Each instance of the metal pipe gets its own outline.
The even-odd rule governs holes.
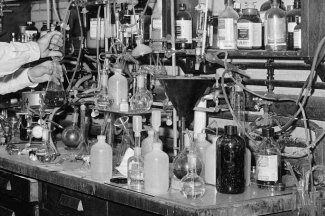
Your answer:
[[[269,81],[265,79],[245,79],[244,77],[243,82],[244,85],[263,86],[267,86],[270,83],[275,87],[297,88],[302,88],[305,83],[305,81],[297,81],[279,80],[275,80]],[[313,88],[316,89],[325,89],[325,83],[321,82],[316,82],[313,84]]]
[[[302,63],[292,63],[274,62],[269,62],[267,66],[267,63],[259,62],[232,62],[232,64],[241,68],[242,69],[265,69],[269,67],[279,70],[310,70],[311,68],[312,67],[308,64]]]

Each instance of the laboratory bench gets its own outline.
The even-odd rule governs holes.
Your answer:
[[[243,194],[231,195],[217,193],[215,187],[207,184],[205,194],[201,199],[189,200],[183,197],[179,191],[171,189],[166,193],[156,194],[151,194],[145,191],[136,191],[128,189],[126,184],[118,184],[107,182],[95,182],[90,177],[90,169],[80,161],[73,161],[71,152],[65,150],[63,146],[58,148],[61,154],[52,164],[46,164],[30,160],[27,155],[9,155],[4,146],[0,146],[0,216],[25,216],[34,215],[56,216],[63,215],[102,216],[111,215],[115,216],[122,215],[139,215],[143,216],[152,215],[180,215],[188,215],[207,216],[213,215],[230,216],[234,215],[238,216],[243,215],[251,216],[256,215],[297,215],[296,208],[297,203],[295,190],[290,189],[280,192],[263,190],[250,185]]]

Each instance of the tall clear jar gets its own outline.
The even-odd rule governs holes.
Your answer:
[[[234,0],[225,0],[225,8],[222,12],[219,17],[218,24],[218,40],[219,48],[222,49],[237,49],[237,21],[239,17],[238,13],[233,9],[234,4]]]
[[[281,9],[279,7],[279,3],[278,5],[277,0],[273,0],[272,7],[272,8],[267,11],[265,15],[265,49],[268,51],[282,51],[286,50],[287,46],[286,39],[287,41],[286,25],[286,21],[285,12]]]

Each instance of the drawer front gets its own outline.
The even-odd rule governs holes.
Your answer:
[[[36,202],[25,202],[3,194],[0,194],[0,215],[3,216],[39,216],[39,212],[38,203]]]
[[[0,171],[0,193],[2,193],[15,198],[28,202],[34,202],[38,201],[38,182],[37,180],[21,176],[1,170]]]
[[[55,215],[59,215],[66,216],[64,215],[75,216],[108,216],[108,203],[104,200],[83,194],[72,190],[46,183],[42,183],[42,205],[41,203],[42,208],[41,212],[43,212],[46,216],[45,212],[51,212]]]

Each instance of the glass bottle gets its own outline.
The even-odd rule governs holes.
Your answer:
[[[50,107],[58,107],[63,105],[67,103],[67,100],[66,93],[63,87],[61,80],[56,78],[52,75],[49,80],[47,86],[44,98],[44,104]],[[58,59],[54,59],[52,62],[53,71],[54,70],[58,70],[59,65],[59,61]],[[54,79],[58,79],[56,80],[60,83],[58,85],[54,80]],[[53,73],[58,73],[54,71]]]
[[[197,156],[194,152],[190,152],[188,156],[188,164],[189,166],[187,175],[182,178],[181,181],[182,187],[180,193],[186,198],[192,200],[202,198],[205,193],[205,183],[203,179],[197,174],[196,170],[196,166]]]
[[[97,14],[99,5],[87,5],[87,12],[86,39],[86,44],[85,46],[92,51],[96,49],[97,39],[98,37],[98,42],[99,48],[104,48],[104,42],[105,44],[104,35],[105,31],[104,30],[104,7],[102,7],[99,13],[99,21],[97,21]],[[99,34],[97,37],[97,30],[99,27]],[[100,24],[99,25],[99,26],[96,25]]]
[[[225,0],[225,8],[222,12],[219,17],[218,24],[218,40],[219,48],[222,49],[237,49],[237,42],[236,44],[237,38],[237,21],[239,17],[237,13],[233,8],[233,0]]]
[[[144,184],[145,190],[151,193],[162,193],[168,191],[169,187],[169,159],[167,154],[161,150],[163,144],[159,143],[156,142],[152,144],[153,148],[152,151],[145,155],[144,162]]]
[[[72,125],[69,126],[65,128],[62,132],[62,142],[67,146],[66,149],[76,149],[79,145],[81,141],[82,135],[81,129],[78,126],[78,109],[76,108],[75,107],[74,112],[72,115]]]
[[[262,22],[258,14],[258,13],[257,9],[253,8],[255,7],[253,2],[251,1],[247,1],[246,4],[246,8],[242,10],[242,15],[239,19],[237,25],[238,32],[237,43],[237,48],[240,49],[260,49],[262,46]]]
[[[119,16],[120,18],[120,23],[123,25],[130,25],[131,23],[131,17],[130,12],[128,9],[128,4],[126,3],[122,3],[121,6],[121,11]],[[132,49],[132,45],[131,36],[132,35],[131,28],[122,28],[121,26],[121,30],[123,34],[123,43],[127,48],[128,49]]]
[[[287,32],[288,30],[287,37],[287,50],[294,50],[294,29],[297,23],[296,22],[296,16],[301,17],[301,0],[294,0],[293,9],[287,12],[286,14]]]
[[[210,32],[209,36],[211,47],[212,48],[217,49],[218,47],[218,14],[214,13],[212,17],[212,19],[210,23],[210,29],[209,33]]]
[[[273,4],[272,3],[272,8],[267,11],[265,15],[265,49],[268,51],[282,51],[286,50],[287,46],[286,41],[287,40],[286,33],[286,25],[285,12],[281,9],[279,7],[279,3],[278,5],[277,0],[272,0]]]
[[[301,17],[297,16],[296,18],[297,24],[294,29],[294,50],[299,51],[297,50],[301,50],[302,39],[301,38]]]
[[[114,99],[111,93],[109,92],[108,87],[108,76],[106,72],[106,70],[102,70],[101,79],[101,84],[99,92],[96,95],[96,99],[97,105],[99,109],[106,110],[110,108],[113,104],[114,103]]]
[[[111,108],[115,110],[119,110],[119,106],[122,100],[123,99],[127,99],[128,97],[128,84],[127,80],[122,74],[122,68],[118,66],[115,66],[113,71],[114,73],[114,75],[108,79],[108,92],[109,92],[113,95],[114,103],[113,103]]]
[[[163,29],[162,20],[162,11],[163,3],[158,1],[153,9],[153,13],[151,17],[151,39],[160,39],[163,37],[162,33]],[[163,43],[161,42],[152,42],[152,49],[154,50],[161,51],[163,48]]]
[[[96,181],[109,182],[112,177],[112,162],[113,158],[112,154],[112,150],[111,146],[106,143],[105,140],[106,137],[103,135],[98,135],[97,137],[98,141],[91,148],[91,153],[90,151],[91,159],[91,179],[95,180]]]
[[[257,154],[256,163],[257,183],[258,187],[263,189],[274,190],[275,186],[279,184],[281,180],[281,153],[279,145],[273,138],[274,136],[274,129],[270,127],[271,128],[262,128],[262,136],[264,137],[258,149]]]
[[[19,31],[20,29],[18,36],[17,41],[18,39],[18,42],[24,43],[28,42],[27,37],[26,30],[26,26],[19,26]]]
[[[150,39],[150,29],[152,12],[152,8],[148,5],[145,12],[144,10],[147,4],[148,0],[139,0],[137,4],[134,6],[135,16],[133,14],[133,10],[131,10],[131,23],[136,23],[134,22],[138,21],[137,28],[136,26],[132,27],[132,40],[133,48],[137,47],[136,40],[139,34],[141,35],[143,40],[145,40],[144,44],[148,45],[150,43],[145,41]],[[143,13],[142,19],[140,21],[139,19],[142,13]],[[138,27],[139,33],[137,30]]]
[[[39,161],[43,163],[48,163],[53,162],[56,158],[57,156],[55,150],[51,147],[50,142],[50,133],[48,129],[44,128],[43,127],[42,134],[42,144],[36,151],[36,156],[38,160]]]
[[[151,107],[153,102],[153,97],[151,92],[147,90],[145,83],[145,75],[147,74],[142,73],[137,76],[137,86],[136,93],[131,97],[130,102],[130,106],[132,110],[143,111],[150,110]]]
[[[176,35],[176,39],[185,39],[188,41],[185,43],[177,43],[176,46],[177,49],[191,49],[192,47],[192,18],[191,14],[187,11],[186,10],[186,4],[179,4],[179,10],[176,14],[176,18],[175,16],[176,22],[176,32],[175,30]]]
[[[216,152],[217,138],[218,140],[219,136],[214,136],[212,139],[212,144],[207,147],[206,150],[206,162],[204,167],[205,169],[205,179],[206,183],[214,185],[216,185]]]
[[[239,194],[245,192],[245,174],[244,170],[245,156],[245,141],[241,137],[237,135],[237,127],[232,125],[226,125],[224,128],[224,135],[218,139],[217,144],[216,159],[217,157],[216,180],[216,187],[218,192],[228,194]]]
[[[38,30],[35,26],[35,22],[29,21],[26,24],[26,29],[25,33],[26,33],[28,39],[26,40],[29,41],[37,41],[38,37]]]
[[[41,37],[46,34],[47,34],[48,30],[49,31],[47,27],[47,22],[43,22],[42,26],[40,30],[40,37]]]
[[[239,136],[244,137],[245,137],[245,133],[244,132],[246,125],[246,119],[245,106],[246,100],[245,95],[242,88],[240,86],[236,85],[235,84],[234,90],[232,94],[231,102],[234,114],[237,120],[237,122],[234,118],[233,123],[233,124],[239,128],[238,132]]]
[[[206,151],[207,147],[211,145],[211,143],[206,140],[206,134],[204,133],[198,133],[197,137],[198,137],[196,141],[195,140],[194,145],[197,151],[197,157],[201,159],[202,164],[203,168],[200,174],[200,176],[204,177],[205,175],[205,169],[204,169],[206,162]]]

